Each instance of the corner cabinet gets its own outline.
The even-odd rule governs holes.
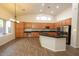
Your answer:
[[[55,26],[56,28],[59,27],[71,25],[72,21],[72,18],[68,18],[68,19],[63,20],[55,23]]]
[[[72,18],[67,18],[69,19],[65,20],[65,24],[67,25],[71,25],[72,20],[70,19]]]
[[[19,22],[21,23],[16,23],[15,26],[15,32],[16,38],[19,38],[24,37],[24,22]]]

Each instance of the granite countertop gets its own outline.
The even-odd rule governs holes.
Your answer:
[[[66,35],[55,35],[57,36],[48,34],[41,33],[40,35],[45,36],[57,38],[66,38],[68,36]]]
[[[51,29],[25,29],[24,32],[57,32],[57,30]]]

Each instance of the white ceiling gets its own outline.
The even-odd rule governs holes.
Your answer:
[[[17,5],[16,3],[16,14],[17,16],[21,16],[31,14],[40,14],[40,9],[44,10],[41,12],[41,13],[53,15],[57,15],[68,8],[72,6],[72,4],[70,3],[45,3],[45,5],[43,7],[41,3],[18,3]],[[7,4],[3,3],[5,4],[0,4],[0,7],[3,8],[12,14],[14,14],[15,12],[15,4],[10,3],[10,4],[5,3]],[[56,6],[59,6],[59,8],[56,8]],[[53,14],[51,14],[51,11],[53,11]],[[48,9],[48,7],[49,7],[49,8]]]

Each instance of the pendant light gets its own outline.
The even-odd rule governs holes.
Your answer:
[[[20,23],[17,19],[16,8],[16,2],[15,5],[15,21],[16,23]]]
[[[10,19],[10,21],[17,23],[21,23],[17,20],[16,8],[16,2],[14,5],[14,19]]]

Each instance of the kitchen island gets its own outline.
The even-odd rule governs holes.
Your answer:
[[[54,36],[47,34],[45,34],[41,33],[39,38],[41,46],[48,49],[56,52],[57,51],[65,51],[66,49],[66,36],[62,35],[63,36]]]

